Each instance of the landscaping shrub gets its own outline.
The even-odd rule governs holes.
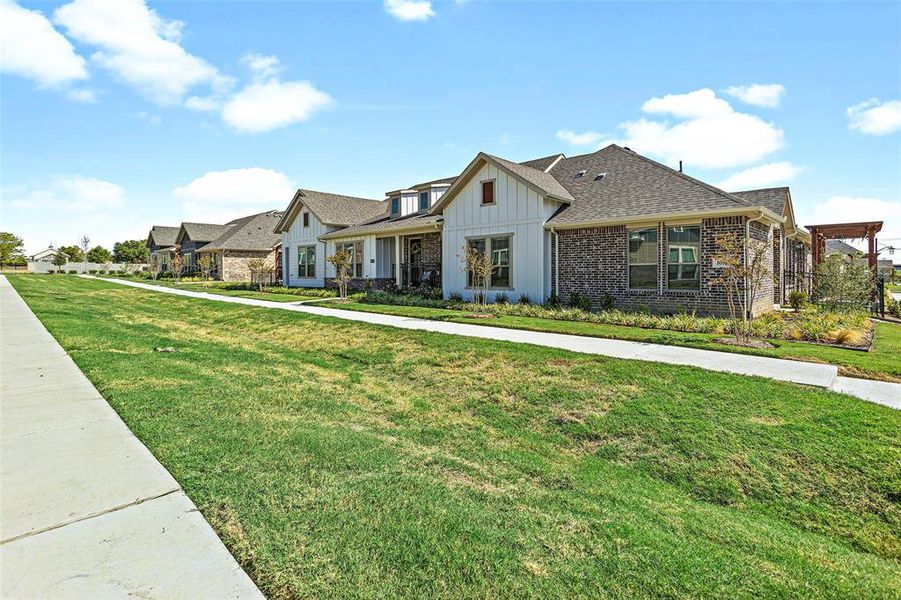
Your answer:
[[[569,305],[570,307],[588,312],[592,307],[592,301],[588,296],[578,292],[574,292],[570,294]]]
[[[78,273],[78,271],[74,269],[66,271],[68,274],[73,275]]]
[[[509,298],[506,292],[501,292],[495,295],[495,303],[498,304],[506,304],[509,302]]]
[[[615,307],[614,297],[607,292],[603,292],[599,305],[600,311],[606,311],[611,310]]]
[[[530,298],[528,294],[522,294],[517,300],[517,304],[522,305],[531,305],[532,303]]]
[[[552,309],[559,309],[562,305],[559,295],[553,291],[544,304],[545,308]]]
[[[461,293],[458,292],[454,292],[449,295],[449,301],[456,303],[461,303],[463,302],[463,298]]]
[[[790,307],[797,311],[801,309],[807,304],[807,294],[799,290],[791,291],[788,299]]]
[[[88,273],[92,275],[96,275],[98,272],[98,270],[96,269],[92,269],[88,270]]]

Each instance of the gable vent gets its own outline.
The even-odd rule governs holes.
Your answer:
[[[578,172],[577,172],[575,176],[576,178],[580,178],[582,177],[586,174],[586,170],[582,170]]]
[[[602,181],[607,175],[607,173],[599,173],[594,179],[594,181]]]

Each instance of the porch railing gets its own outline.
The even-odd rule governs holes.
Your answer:
[[[423,285],[428,285],[432,287],[439,287],[441,284],[441,267],[440,263],[401,263],[401,276],[402,287],[413,287]]]

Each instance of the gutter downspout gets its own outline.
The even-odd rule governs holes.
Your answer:
[[[750,256],[749,252],[750,248],[750,226],[751,222],[760,221],[764,216],[762,212],[759,216],[750,219],[746,219],[745,224],[744,264],[747,269]],[[748,279],[745,275],[744,290],[746,305],[746,316],[749,320],[753,313],[752,300],[750,297],[750,291],[748,285]]]

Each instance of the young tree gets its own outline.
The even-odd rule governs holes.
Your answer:
[[[86,256],[90,246],[90,241],[89,237],[85,235],[81,239],[79,243],[82,255],[82,259],[83,265],[82,270],[83,272],[87,271],[86,260],[87,262],[87,256]]]
[[[0,232],[0,265],[13,264],[17,264],[24,262],[23,245],[23,239],[9,232]]]
[[[184,265],[184,259],[179,246],[175,246],[172,250],[172,254],[169,263],[169,270],[172,274],[174,279],[177,280],[180,278]]]
[[[264,282],[272,270],[272,266],[267,260],[260,258],[255,258],[248,261],[247,265],[251,276],[251,283],[257,282],[260,292],[262,292],[264,287]]]
[[[52,264],[57,267],[57,269],[61,271],[63,266],[64,266],[69,262],[69,258],[67,254],[59,251],[57,251],[54,255],[51,261]]]
[[[115,242],[113,249],[113,261],[120,263],[146,263],[149,257],[149,250],[143,240],[127,240],[122,242]]]
[[[347,299],[347,290],[348,284],[351,279],[350,269],[353,258],[352,253],[342,249],[327,258],[327,261],[335,267],[336,274],[334,280],[338,286],[340,299]]]
[[[157,279],[162,270],[162,259],[158,253],[152,253],[149,258],[149,271],[152,279],[155,280]]]
[[[112,261],[112,253],[104,247],[98,245],[87,251],[86,255],[88,262],[101,263],[106,263]]]
[[[202,253],[197,260],[197,264],[200,270],[202,279],[207,280],[209,279],[214,263],[212,256],[208,253]]]
[[[466,245],[463,249],[463,256],[464,270],[467,274],[474,290],[474,301],[483,306],[487,303],[487,290],[489,279],[495,270],[490,257],[485,253],[479,251],[470,245]]]
[[[713,257],[714,262],[720,264],[721,274],[712,280],[713,284],[725,288],[730,312],[733,331],[737,341],[746,343],[751,333],[753,303],[762,285],[770,273],[765,263],[766,249],[764,244],[748,243],[747,239],[734,233],[718,234],[715,238],[717,250]]]
[[[816,269],[814,297],[816,301],[832,309],[858,308],[867,305],[872,298],[875,291],[875,275],[866,262],[859,255],[849,259],[839,254],[834,254],[827,257]]]
[[[79,247],[74,245],[67,246],[62,246],[57,249],[57,253],[64,253],[67,257],[68,261],[73,262],[77,262],[82,261],[84,257],[83,253]]]

